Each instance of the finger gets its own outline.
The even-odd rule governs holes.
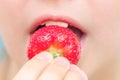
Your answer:
[[[52,57],[49,53],[45,52],[41,53],[37,55],[32,59],[27,62],[18,73],[14,79],[15,80],[36,80],[39,75],[49,63],[50,62],[52,61]]]
[[[56,58],[53,62],[53,64],[52,62],[48,68],[47,66],[47,68],[39,78],[38,80],[63,80],[63,79],[65,75],[69,69],[70,65],[69,61],[65,58],[61,57]]]
[[[86,74],[82,71],[75,65],[71,64],[70,67],[70,69],[65,77],[65,79],[63,80],[88,80]]]

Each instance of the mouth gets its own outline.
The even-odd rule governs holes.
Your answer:
[[[66,28],[68,28],[74,32],[78,38],[79,42],[80,40],[81,46],[81,48],[82,50],[85,44],[87,34],[87,30],[83,29],[85,28],[83,27],[76,21],[68,17],[62,16],[56,16],[46,15],[48,16],[43,16],[39,18],[36,19],[32,26],[31,33],[30,31],[31,36],[38,30],[42,28],[47,26],[54,25],[60,26]]]
[[[72,25],[62,22],[61,22],[50,21],[46,22],[37,26],[35,29],[36,30],[32,30],[34,31],[30,34],[35,34],[33,33],[40,29],[47,26],[53,25],[60,26],[65,28],[69,28],[71,30],[77,35],[78,39],[83,38],[81,37],[85,35],[85,33],[84,32]]]

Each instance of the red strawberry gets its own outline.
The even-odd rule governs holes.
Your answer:
[[[52,54],[54,58],[60,56],[66,57],[71,63],[76,64],[77,64],[78,61],[80,56],[81,50],[80,52],[81,48],[80,50],[80,44],[75,33],[71,30],[68,28],[64,28],[59,26],[53,25],[49,25],[51,26],[48,26],[41,28],[34,33],[31,37],[30,42],[28,48],[28,55],[29,59],[30,59],[37,54],[43,51],[47,51],[51,53]]]

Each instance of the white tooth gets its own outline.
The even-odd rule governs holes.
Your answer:
[[[41,24],[42,26],[46,24],[44,23]]]
[[[52,25],[56,25],[67,28],[68,26],[68,24],[64,22],[51,21],[48,21],[44,24],[47,26]]]

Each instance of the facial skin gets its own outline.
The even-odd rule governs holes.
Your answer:
[[[75,20],[81,24],[84,28],[85,29],[87,34],[83,49],[81,58],[79,63],[79,67],[85,71],[90,79],[91,80],[93,80],[97,77],[93,76],[95,75],[98,77],[104,73],[99,72],[102,70],[107,74],[107,69],[111,69],[112,66],[115,65],[115,62],[118,58],[118,54],[120,57],[120,49],[119,51],[120,39],[120,1],[118,0],[0,0],[0,32],[2,35],[8,54],[13,61],[14,61],[18,68],[19,68],[28,60],[27,55],[27,45],[30,37],[30,33],[31,25],[35,20],[37,18],[43,15],[47,14],[55,16],[57,16],[61,15],[69,17]],[[91,76],[93,77],[95,78],[91,78]],[[105,69],[105,70],[102,69],[106,68]]]

